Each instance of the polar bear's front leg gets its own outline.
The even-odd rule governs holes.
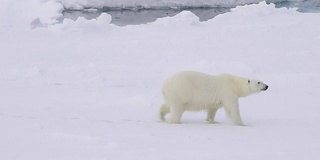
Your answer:
[[[181,118],[184,111],[183,108],[179,107],[172,107],[170,112],[171,116],[170,124],[171,123],[180,124],[181,122]]]
[[[235,125],[244,126],[245,126],[240,115],[240,113],[239,108],[235,108],[231,110],[231,115],[230,116],[232,120]]]
[[[208,108],[207,115],[207,119],[206,120],[210,123],[214,123],[212,124],[219,123],[214,120],[215,118],[216,113],[218,109],[216,108],[210,108],[209,110]]]
[[[231,104],[227,104],[224,106],[227,113],[227,114],[233,122],[235,125],[244,126],[245,126],[242,120],[240,115],[240,111],[239,108],[238,103],[235,103]]]

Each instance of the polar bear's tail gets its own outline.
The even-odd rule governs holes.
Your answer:
[[[163,121],[165,121],[165,115],[170,112],[170,108],[165,104],[163,104],[160,109],[160,119]]]

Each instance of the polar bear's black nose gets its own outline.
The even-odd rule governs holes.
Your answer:
[[[261,89],[264,91],[266,91],[268,89],[268,85],[266,85],[265,88]]]

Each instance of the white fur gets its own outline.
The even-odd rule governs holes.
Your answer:
[[[229,74],[225,74],[214,76],[198,72],[188,71],[178,73],[167,79],[164,84],[162,92],[165,102],[160,109],[160,119],[165,120],[165,115],[170,112],[171,116],[170,123],[181,123],[180,120],[184,111],[193,111],[206,110],[208,114],[207,117],[207,121],[215,124],[214,118],[217,111],[220,107],[224,107],[227,114],[236,125],[244,125],[241,118],[238,103],[238,99],[253,93],[259,92],[268,88],[268,86],[262,82],[255,80],[250,80],[246,78],[238,77]]]

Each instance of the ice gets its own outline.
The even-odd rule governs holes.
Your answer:
[[[75,20],[79,17],[86,17],[86,19],[90,19],[97,18],[101,13],[105,12],[111,15],[113,24],[120,26],[144,24],[156,21],[159,18],[174,16],[185,10],[193,12],[194,14],[198,16],[200,21],[206,21],[213,18],[218,15],[229,12],[231,8],[241,5],[251,4],[261,2],[262,0],[237,1],[227,0],[222,1],[216,0],[209,1],[195,0],[182,0],[172,1],[162,0],[158,1],[150,0],[118,1],[120,0],[114,1],[103,0],[97,1],[66,1],[62,0],[60,4],[64,5],[63,18],[67,18]],[[320,3],[316,0],[308,0],[302,1],[298,0],[266,0],[267,3],[274,3],[277,8],[285,7],[288,8],[293,8],[300,12],[320,12]]]
[[[63,5],[66,10],[73,10],[96,9],[118,10],[123,9],[135,10],[148,9],[186,9],[195,8],[202,7],[200,8],[213,7],[228,7],[226,8],[234,7],[239,5],[254,4],[265,1],[263,0],[116,0],[118,1],[110,0],[56,0]],[[299,11],[306,12],[319,12],[319,6],[320,4],[318,0],[264,0],[268,3],[273,3],[277,4],[277,7],[294,7],[299,8]]]
[[[257,3],[263,1],[261,0],[206,0],[133,0],[135,1],[129,0],[120,0],[116,1],[110,0],[58,0],[65,8],[75,10],[81,10],[85,8],[94,8],[98,9],[107,8],[111,8],[116,9],[114,8],[122,9],[120,8],[131,9],[139,9],[143,8],[150,9],[150,8],[157,9],[180,8],[206,7],[227,6],[235,6],[239,5]]]
[[[55,160],[86,159],[103,160],[107,159],[122,160],[132,159],[147,160],[201,159],[205,160],[220,159],[231,160],[235,159],[255,160],[286,159],[297,160],[304,159],[317,160],[320,146],[319,107],[320,70],[319,63],[320,38],[319,24],[320,13],[299,13],[295,9],[277,8],[272,4],[262,3],[237,7],[206,22],[199,22],[199,18],[188,10],[171,17],[160,18],[156,22],[132,26],[119,27],[112,24],[110,15],[104,13],[97,18],[89,20],[81,17],[75,20],[65,19],[61,22],[57,23],[61,15],[62,4],[53,1],[31,0],[27,2],[15,0],[2,0],[0,7],[0,42],[1,46],[0,59],[0,159],[10,160],[41,159]],[[160,122],[157,113],[160,106],[163,102],[161,94],[162,83],[169,76],[182,70],[193,70],[213,74],[228,73],[260,79],[271,87],[266,92],[251,96],[240,100],[241,113],[246,127],[233,126],[222,109],[218,111],[217,119],[221,124],[206,124],[204,112],[188,112],[184,114],[182,120],[185,124],[177,125]],[[95,4],[102,1],[91,1]]]

